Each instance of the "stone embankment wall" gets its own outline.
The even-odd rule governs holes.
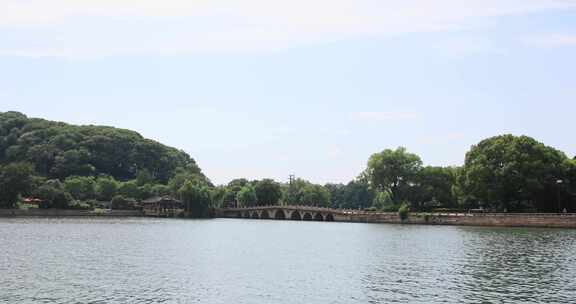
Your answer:
[[[144,214],[140,211],[136,210],[112,210],[105,212],[96,212],[89,210],[70,210],[48,209],[30,209],[26,210],[16,209],[0,209],[0,217],[68,217],[83,216],[88,217],[92,216],[115,217],[130,217],[141,216]]]
[[[336,221],[375,223],[393,223],[443,225],[483,226],[504,227],[537,227],[560,228],[576,228],[576,214],[501,214],[497,213],[493,214],[439,214],[431,213],[427,214],[421,213],[413,213],[409,215],[407,219],[402,221],[397,213],[365,213],[363,214],[341,214],[334,217]]]

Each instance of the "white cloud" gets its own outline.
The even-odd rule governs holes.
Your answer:
[[[356,121],[386,121],[407,120],[415,119],[418,117],[417,113],[411,112],[354,112],[349,115],[349,119]]]
[[[27,56],[61,56],[76,57],[133,54],[168,54],[196,52],[263,51],[368,36],[382,36],[416,32],[430,32],[462,29],[477,23],[484,17],[489,17],[528,13],[548,9],[576,8],[576,1],[546,0],[438,0],[434,1],[414,0],[295,0],[286,1],[250,0],[67,0],[0,0],[0,53]]]
[[[523,42],[528,45],[546,47],[555,47],[568,46],[572,46],[576,45],[576,35],[560,34],[550,34],[548,35],[544,35],[529,37],[524,39]]]

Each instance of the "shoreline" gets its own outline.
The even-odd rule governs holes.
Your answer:
[[[0,218],[29,217],[141,217],[145,215],[141,211],[137,210],[111,210],[104,212],[96,212],[92,210],[77,210],[55,209],[0,209]]]
[[[554,228],[576,229],[576,214],[532,213],[492,213],[480,214],[458,213],[410,213],[406,219],[402,220],[397,213],[391,212],[333,212],[334,222],[351,223],[367,223],[421,225],[439,225],[462,226],[495,227]],[[111,210],[104,212],[95,212],[91,210],[32,209],[25,210],[21,209],[0,209],[0,218],[35,217],[147,217],[141,210]],[[247,219],[244,215],[249,209],[237,209],[233,210],[219,209],[213,218],[224,218]]]

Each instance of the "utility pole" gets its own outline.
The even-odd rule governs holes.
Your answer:
[[[563,180],[559,179],[556,181],[557,187],[557,199],[558,209],[558,213],[562,213],[561,206],[561,189],[560,189],[563,183]]]

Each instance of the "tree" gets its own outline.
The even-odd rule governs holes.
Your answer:
[[[150,183],[154,182],[154,178],[149,171],[145,169],[141,169],[140,171],[139,169],[136,175],[136,182],[138,186],[143,186]]]
[[[212,201],[212,207],[219,208],[226,207],[228,207],[223,205],[226,203],[225,199],[228,195],[229,192],[225,186],[218,186],[211,191]]]
[[[152,194],[155,196],[166,196],[170,194],[171,192],[170,188],[166,185],[160,184],[156,184],[152,186]]]
[[[39,207],[43,209],[50,208],[66,209],[70,206],[73,201],[73,197],[69,193],[65,191],[64,186],[59,180],[55,179],[56,180],[49,180],[39,187],[33,192],[34,197],[41,199],[42,203]]]
[[[331,199],[330,206],[333,208],[348,208],[346,207],[345,192],[346,186],[342,184],[330,184],[330,183],[323,186],[329,191]]]
[[[29,162],[33,164],[39,175],[49,178],[57,178],[62,180],[72,175],[85,176],[111,175],[118,180],[131,180],[139,177],[139,181],[152,179],[161,183],[165,183],[176,174],[179,169],[194,173],[207,180],[194,160],[186,153],[145,138],[133,131],[101,126],[76,126],[63,123],[33,118],[29,118],[25,115],[17,112],[0,112],[0,163],[19,162]],[[137,176],[141,173],[148,176]]]
[[[236,200],[240,205],[241,206],[254,206],[256,205],[258,200],[257,195],[253,187],[249,185],[247,185],[243,187],[242,186],[241,190],[237,193]]]
[[[145,184],[139,187],[139,199],[147,199],[156,196],[154,193],[154,186],[151,184]]]
[[[387,149],[370,157],[367,168],[364,174],[376,189],[383,191],[389,191],[394,202],[398,203],[406,200],[406,193],[405,188],[409,186],[415,179],[422,167],[422,162],[419,156],[407,152],[405,148],[400,147],[395,150]]]
[[[375,194],[375,196],[373,202],[372,207],[376,209],[376,210],[390,212],[398,210],[398,206],[393,203],[395,202],[392,201],[390,193],[386,191],[380,191]]]
[[[0,168],[0,208],[14,208],[18,200],[19,196],[29,193],[32,190],[34,169],[30,163],[12,163]]]
[[[291,184],[284,185],[283,190],[283,200],[285,204],[290,205],[298,205],[303,204],[303,200],[302,200],[304,188],[313,185],[307,181],[300,178],[296,178]]]
[[[117,191],[118,195],[120,195],[126,198],[139,199],[141,198],[141,193],[140,189],[137,184],[136,181],[127,181],[129,182],[125,182],[121,183]]]
[[[576,211],[576,158],[572,159],[574,160],[569,160],[566,164],[566,169],[567,175],[566,177],[567,179],[564,184],[566,194],[563,198],[565,208],[566,207],[567,211],[574,212]]]
[[[568,161],[566,165],[567,179],[568,188],[570,193],[573,193],[573,195],[576,195],[576,157],[575,159]]]
[[[320,185],[314,185],[310,184],[303,188],[301,192],[301,204],[311,206],[328,207],[330,204],[330,193],[327,189]]]
[[[429,166],[423,168],[417,175],[413,183],[407,187],[407,199],[411,204],[414,210],[422,211],[440,207],[447,208],[453,208],[457,207],[457,199],[454,197],[453,188],[456,182],[456,168],[435,167]]]
[[[343,196],[344,204],[340,207],[347,208],[360,209],[364,209],[370,207],[374,199],[374,193],[370,187],[369,184],[360,180],[350,181],[344,188],[343,191]]]
[[[96,197],[96,183],[94,177],[77,176],[73,176],[67,178],[64,182],[64,188],[67,192],[71,194],[74,199],[81,200],[85,200],[92,199]]]
[[[461,178],[465,192],[476,198],[481,205],[499,210],[518,211],[535,209],[542,212],[555,211],[560,211],[562,206],[557,206],[556,197],[559,192],[564,192],[564,183],[557,183],[566,179],[566,166],[569,162],[565,154],[553,148],[546,146],[532,138],[525,136],[502,135],[486,139],[474,146],[467,154]]]
[[[69,176],[86,176],[93,175],[96,170],[89,162],[90,154],[88,151],[82,149],[80,150],[72,149],[65,151],[61,152],[55,157],[54,162],[49,172],[49,176],[57,178],[65,178]]]
[[[121,195],[117,195],[112,199],[111,204],[111,209],[120,210],[128,210],[135,209],[137,206],[136,201],[132,198],[126,198]]]
[[[250,184],[249,180],[242,178],[238,178],[240,179],[235,179],[229,182],[226,187],[227,191],[226,194],[223,199],[223,204],[230,206],[235,206],[239,203],[236,199],[236,198],[241,189],[245,186]]]
[[[179,191],[179,196],[184,203],[185,209],[189,216],[194,217],[208,217],[208,209],[211,203],[211,195],[208,187],[200,185],[192,181],[186,181]]]
[[[272,179],[264,179],[257,182],[254,188],[257,198],[257,205],[263,206],[264,205],[277,205],[282,196],[281,186]]]
[[[111,201],[114,196],[115,196],[117,192],[119,187],[119,183],[112,177],[108,176],[101,176],[96,179],[96,195],[97,199],[107,201]]]
[[[190,181],[197,185],[206,186],[212,186],[204,176],[197,173],[196,172],[183,169],[179,169],[173,177],[168,181],[168,186],[173,194],[177,194],[178,192],[186,182]]]

